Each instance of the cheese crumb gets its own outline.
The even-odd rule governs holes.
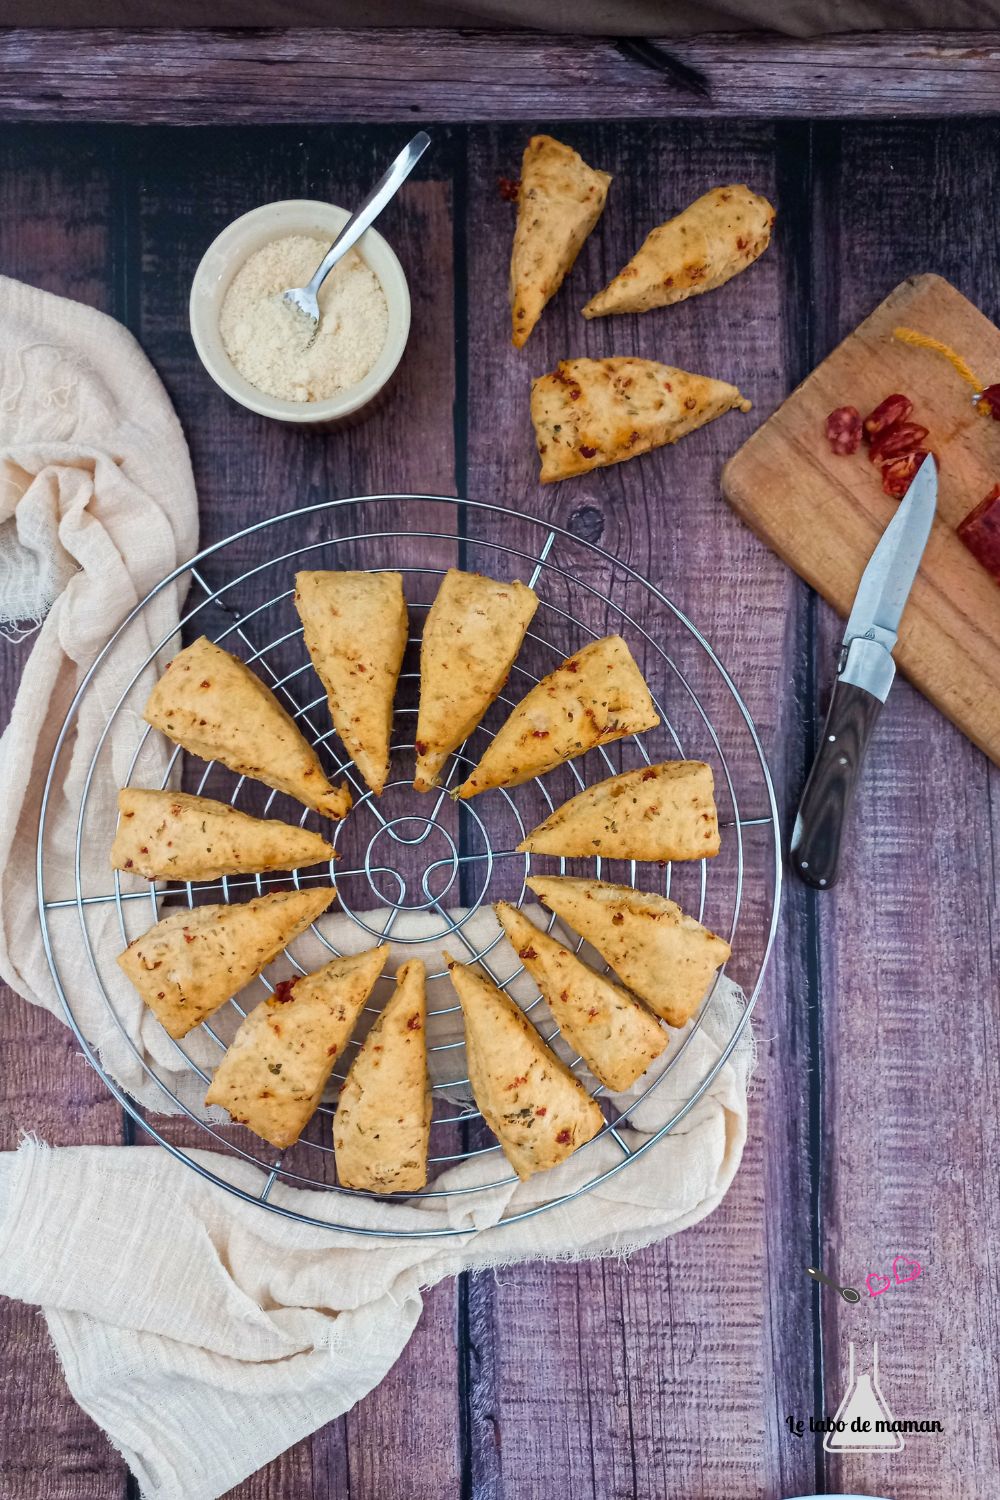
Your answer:
[[[355,249],[348,252],[329,274],[319,293],[320,323],[315,338],[310,345],[310,324],[300,313],[280,300],[284,289],[307,284],[330,245],[327,241],[307,235],[288,235],[265,245],[252,254],[234,276],[223,301],[220,318],[220,332],[226,352],[241,375],[262,392],[278,399],[299,402],[320,402],[361,381],[373,367],[385,343],[388,326],[388,308],[382,285]]]

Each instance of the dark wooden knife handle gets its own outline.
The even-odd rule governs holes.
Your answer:
[[[805,883],[820,889],[829,889],[837,880],[840,846],[867,746],[882,706],[880,699],[856,685],[839,680],[835,683],[820,744],[801,799],[791,850],[792,864]]]

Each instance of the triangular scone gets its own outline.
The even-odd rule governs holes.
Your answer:
[[[389,949],[384,945],[358,954],[335,958],[315,972],[279,984],[274,993],[248,1013],[215,1072],[204,1103],[222,1105],[232,1118],[277,1148],[287,1148],[296,1142],[315,1110],[338,1058],[342,1055],[364,1005],[384,965]]]
[[[537,683],[513,711],[494,738],[477,767],[457,791],[458,798],[467,799],[489,788],[514,786],[542,774],[596,746],[653,728],[660,722],[643,677],[623,638],[614,634],[590,643]]]
[[[588,787],[557,809],[517,846],[519,851],[573,858],[594,856],[643,861],[695,860],[717,855],[720,845],[712,768],[696,761],[672,761],[646,766],[607,779]]]
[[[352,806],[347,786],[334,788],[324,774],[317,756],[269,688],[239,659],[202,636],[172,659],[150,696],[142,716],[183,748],[205,760],[216,760],[234,771],[286,793],[332,819],[343,818]]]
[[[733,408],[748,412],[752,404],[731,384],[641,358],[615,357],[600,359],[562,360],[555,371],[533,380],[529,405],[541,463],[540,482],[549,483],[622,461],[676,441]]]
[[[519,1178],[525,1180],[537,1172],[557,1165],[600,1131],[605,1123],[600,1107],[568,1069],[549,1048],[519,1007],[476,967],[460,965],[445,952],[444,957],[463,1010],[469,1080],[478,1107]]]
[[[739,184],[716,188],[703,195],[680,214],[652,230],[636,254],[603,291],[591,299],[583,309],[583,316],[592,318],[612,313],[638,312],[673,303],[719,287],[756,260],[767,247],[776,213],[768,200]]]
[[[514,347],[522,348],[546,304],[557,291],[602,212],[611,178],[610,174],[589,167],[574,150],[546,135],[533,136],[524,150],[518,199],[518,213],[510,269],[510,293]]]
[[[182,1037],[250,983],[288,944],[326,909],[335,893],[331,885],[311,889],[276,893],[236,905],[214,904],[173,911],[136,940],[117,958],[120,966],[172,1038]]]
[[[684,913],[674,902],[657,895],[599,881],[564,877],[532,877],[526,882],[543,903],[597,950],[624,983],[670,1025],[681,1026],[695,1013],[719,967],[730,957],[730,944]]]
[[[597,1080],[614,1093],[626,1090],[667,1047],[668,1036],[655,1017],[622,988],[590,969],[570,950],[535,926],[520,911],[501,901],[493,908],[525,968],[538,985],[566,1042],[580,1054]]]
[[[151,879],[206,880],[233,874],[296,869],[334,858],[333,847],[317,833],[276,820],[256,819],[225,803],[180,792],[131,788],[122,789],[118,794],[119,822],[111,852],[111,867]]]
[[[417,764],[414,785],[419,792],[432,789],[450,753],[471,733],[503,687],[538,603],[535,592],[520,582],[502,583],[478,574],[451,569],[445,574],[427,616],[422,639],[420,697],[416,737]]]
[[[427,1068],[425,970],[420,959],[403,964],[397,974],[397,989],[370,1030],[351,1066],[340,1095],[332,1127],[338,1177],[341,1186],[381,1193],[416,1192],[426,1185],[432,1099]]]
[[[335,727],[364,781],[378,795],[388,779],[394,695],[408,637],[408,621],[401,574],[394,572],[313,571],[296,573],[295,604],[303,625],[305,643],[328,696],[329,711]]]

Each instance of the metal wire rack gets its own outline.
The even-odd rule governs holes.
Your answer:
[[[503,1217],[506,1224],[575,1198],[629,1166],[673,1129],[709,1087],[749,1024],[775,936],[781,885],[779,826],[772,782],[756,728],[728,673],[708,643],[663,592],[608,552],[558,526],[488,503],[425,495],[381,495],[323,502],[260,521],[201,552],[158,584],[111,637],[73,700],[54,751],[41,804],[36,872],[42,933],[56,988],[87,1058],[138,1125],[182,1162],[229,1192],[299,1221],[354,1233],[448,1236],[468,1227],[363,1229],[271,1200],[274,1182],[356,1197],[336,1182],[330,1127],[333,1104],[324,1102],[300,1143],[279,1157],[246,1130],[203,1119],[178,1096],[174,1082],[179,1066],[208,1082],[211,1069],[184,1038],[168,1066],[154,1064],[129,1036],[108,983],[119,950],[172,904],[236,900],[286,885],[336,881],[339,910],[365,946],[393,940],[394,928],[427,952],[429,982],[443,974],[442,946],[492,972],[502,931],[476,915],[495,898],[524,903],[530,870],[590,875],[661,890],[733,943],[731,965],[747,997],[717,1060],[659,1131],[633,1147],[620,1130],[634,1109],[674,1068],[713,1006],[714,987],[685,1039],[672,1045],[666,1069],[630,1103],[618,1107],[594,1087],[607,1116],[604,1132],[620,1149],[612,1166],[599,1162],[583,1185]],[[104,890],[84,888],[85,851],[109,846],[114,830],[93,816],[93,787],[110,774],[126,785],[184,785],[259,815],[321,824],[296,804],[215,764],[186,763],[140,720],[151,671],[197,634],[206,634],[243,658],[270,685],[317,749],[331,778],[347,777],[356,802],[332,836],[339,858],[328,868],[129,888],[109,871]],[[379,800],[368,791],[336,739],[291,600],[296,569],[345,567],[402,571],[412,633],[395,703],[392,779]],[[503,693],[473,735],[452,757],[441,789],[424,795],[412,790],[420,627],[444,571],[453,566],[530,583],[540,606]],[[658,730],[597,750],[534,782],[458,804],[447,794],[479,759],[491,734],[534,682],[587,641],[614,631],[624,635],[645,672],[662,722]],[[589,782],[650,761],[676,757],[708,760],[715,774],[723,847],[717,859],[678,866],[540,859],[516,851],[516,845],[542,817]],[[419,1199],[465,1195],[515,1181],[468,1095],[458,1005],[433,1006],[427,1025],[435,1093],[429,1184]],[[109,1075],[73,1009],[75,973],[62,973],[52,925],[73,915],[107,1016],[144,1069],[167,1113],[183,1113],[196,1125],[199,1144],[257,1166],[265,1175],[256,1195],[227,1179],[153,1121]],[[69,896],[53,883],[46,832],[53,800],[66,780],[81,714],[90,712],[109,661],[125,684],[107,713],[88,764],[69,779],[79,787],[73,889]],[[151,600],[177,584],[190,588],[179,626],[152,643],[144,626]],[[248,1004],[235,998],[200,1029],[219,1056]],[[124,774],[111,764],[110,737],[124,715],[135,725],[136,744]],[[481,1156],[485,1180],[475,1187],[439,1185],[448,1167]],[[565,1061],[577,1065],[538,999],[525,1005]],[[116,912],[120,946],[96,940],[95,913]],[[369,1018],[378,1013],[392,978],[384,977],[371,997]],[[285,955],[297,973],[305,972],[297,940]],[[321,928],[312,928],[329,958],[338,951]]]

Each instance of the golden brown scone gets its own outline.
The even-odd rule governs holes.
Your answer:
[[[239,905],[214,904],[174,911],[134,941],[118,958],[118,963],[171,1037],[180,1038],[240,991],[300,933],[324,911],[336,893],[330,885],[314,889],[270,894]]]
[[[426,619],[422,640],[420,697],[416,737],[417,764],[414,786],[420,792],[433,788],[449,755],[470,735],[503,687],[538,603],[535,592],[520,582],[506,583],[450,568],[444,577]]]
[[[169,664],[150,696],[142,716],[183,748],[205,760],[215,760],[235,771],[286,793],[332,819],[343,818],[352,804],[346,785],[335,789],[324,774],[317,756],[273,694],[243,661],[202,637],[180,652]]]
[[[444,957],[463,1010],[469,1078],[476,1104],[521,1181],[560,1163],[603,1128],[604,1120],[600,1107],[568,1069],[547,1046],[520,1008],[476,967],[461,965],[445,952]]]
[[[382,1193],[417,1192],[426,1185],[432,1101],[427,1067],[425,969],[420,959],[403,964],[397,974],[397,989],[374,1024],[352,1064],[341,1092],[332,1128],[338,1177],[342,1186]]]
[[[317,833],[279,821],[257,819],[215,800],[168,790],[148,790],[128,787],[118,794],[119,822],[111,852],[111,867],[151,879],[205,880],[233,874],[295,869],[326,861],[336,856],[331,845]]]
[[[603,291],[591,299],[583,309],[583,316],[592,318],[611,313],[639,312],[673,303],[719,287],[755,261],[766,250],[776,215],[770,202],[744,185],[737,184],[711,189],[674,218],[652,230],[636,254]]]
[[[532,136],[523,154],[517,218],[510,272],[510,295],[514,347],[522,348],[546,304],[557,291],[602,212],[612,176],[589,167],[575,151],[547,135]]]
[[[597,1080],[614,1093],[623,1091],[636,1081],[667,1046],[668,1036],[656,1019],[627,992],[588,967],[572,951],[536,927],[520,911],[501,901],[494,909],[518,957],[535,980],[566,1042],[580,1054]]]
[[[556,370],[532,381],[530,408],[541,463],[540,482],[549,483],[627,460],[661,446],[669,445],[733,408],[748,412],[752,404],[731,384],[644,359],[629,357],[562,360]]]
[[[557,809],[518,845],[519,851],[573,858],[594,856],[644,861],[696,860],[716,855],[720,846],[712,770],[707,764],[693,761],[670,761],[643,767],[607,779],[588,787]]]
[[[279,983],[274,993],[248,1013],[215,1073],[204,1102],[223,1106],[233,1119],[281,1150],[294,1144],[316,1109],[337,1059],[341,1056],[389,952],[385,945],[354,955],[338,957],[313,973]]]
[[[501,727],[473,772],[456,792],[460,799],[468,799],[489,788],[515,786],[542,774],[596,746],[652,728],[660,722],[643,677],[623,638],[614,634],[588,644],[534,686]]]
[[[328,695],[329,709],[335,728],[365,782],[377,795],[383,790],[389,774],[391,728],[396,687],[408,637],[408,619],[400,572],[305,571],[296,574],[295,604],[303,624],[304,638],[316,671]]]
[[[526,882],[542,902],[598,951],[626,985],[670,1025],[683,1026],[696,1011],[719,967],[730,957],[731,947],[665,897],[599,881],[564,877],[532,877]]]

